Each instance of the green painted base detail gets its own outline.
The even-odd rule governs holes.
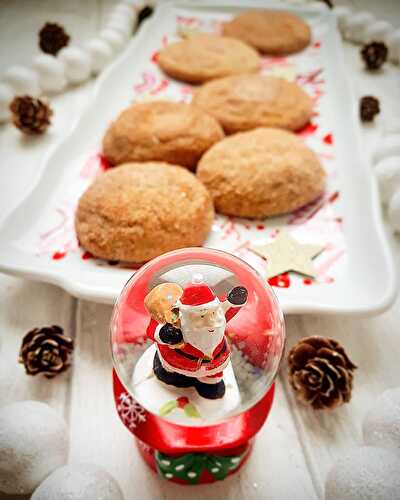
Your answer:
[[[155,457],[158,473],[166,479],[170,480],[175,478],[179,478],[192,485],[197,484],[204,470],[208,470],[215,480],[223,480],[232,470],[237,468],[244,459],[246,452],[240,455],[232,456],[225,456],[202,453],[191,453],[183,455],[177,457],[164,454],[156,450]]]

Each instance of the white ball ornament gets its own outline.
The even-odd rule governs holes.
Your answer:
[[[61,60],[47,54],[40,54],[33,60],[33,65],[37,72],[39,77],[39,84],[44,92],[60,92],[65,89],[67,82],[65,75],[65,66]]]
[[[356,43],[362,43],[364,39],[365,34],[367,27],[375,20],[372,14],[368,12],[360,12],[356,13],[349,17],[346,28],[345,33],[345,38]]]
[[[114,52],[118,52],[122,49],[125,44],[125,37],[120,33],[116,30],[112,29],[105,29],[100,32],[100,39],[104,40],[107,43],[111,46]]]
[[[333,11],[336,16],[338,27],[340,32],[343,34],[345,33],[347,28],[347,24],[349,20],[351,15],[353,15],[351,9],[345,6],[336,6],[338,7],[334,7]]]
[[[37,73],[33,70],[29,68],[21,66],[12,66],[5,72],[3,76],[3,80],[11,86],[13,91],[14,95],[28,95],[36,97],[40,94],[40,90],[39,81]]]
[[[107,28],[116,30],[117,31],[123,35],[125,40],[129,39],[131,36],[133,32],[133,27],[128,19],[124,19],[120,17],[114,17],[109,20],[107,24]]]
[[[105,41],[100,38],[91,40],[87,44],[87,48],[91,61],[91,69],[94,74],[98,74],[112,59],[113,55],[113,51],[109,44]]]
[[[391,448],[400,454],[400,386],[399,388],[386,390],[381,396],[377,398],[373,406],[366,415],[363,422],[363,435],[365,444],[385,448]]]
[[[10,86],[4,83],[0,83],[0,123],[4,122],[8,120],[10,116],[10,111],[9,106],[11,101],[13,97],[13,93]]]
[[[388,35],[393,32],[393,27],[388,21],[379,20],[374,22],[367,27],[365,31],[364,39],[363,41],[367,43],[374,41],[385,41]]]
[[[400,191],[400,155],[398,156],[391,156],[383,159],[375,165],[375,174],[378,181],[382,202],[387,204],[396,191]]]
[[[124,2],[123,3],[134,8],[137,12],[144,8],[149,3],[145,0],[124,0]]]
[[[395,232],[400,233],[400,191],[397,191],[392,197],[389,202],[388,209],[388,216],[389,222],[392,228]]]
[[[390,450],[380,448],[363,446],[350,451],[339,459],[334,465],[328,474],[326,481],[325,492],[325,500],[399,500],[400,490],[400,458]]]
[[[9,494],[27,494],[32,492],[52,471],[66,463],[68,452],[68,429],[65,422],[58,413],[46,404],[35,401],[23,401],[6,406],[0,410],[0,491]]]
[[[60,468],[47,477],[32,495],[31,500],[123,500],[123,495],[115,479],[105,470],[97,466],[89,464],[78,464],[74,465],[68,465]]]
[[[91,73],[91,60],[89,54],[84,50],[75,46],[67,46],[60,51],[57,57],[65,64],[65,73],[68,81],[73,84],[81,83],[88,79]]]
[[[137,14],[135,9],[131,6],[129,6],[123,3],[121,3],[116,6],[112,12],[111,17],[117,17],[124,18],[129,20],[132,27],[136,22],[137,18]]]
[[[374,157],[375,163],[387,157],[395,155],[400,155],[400,134],[393,134],[391,135],[384,136],[381,140],[379,144],[376,148],[374,153]]]
[[[400,29],[397,29],[388,35],[386,39],[386,43],[388,47],[389,53],[389,58],[392,62],[399,63],[400,63]]]

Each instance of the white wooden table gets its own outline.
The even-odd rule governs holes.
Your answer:
[[[258,436],[254,453],[247,466],[236,476],[218,484],[190,489],[167,483],[156,476],[142,463],[132,439],[116,417],[111,390],[111,366],[108,331],[111,307],[75,299],[57,287],[0,275],[0,405],[19,400],[34,399],[46,402],[63,414],[70,427],[70,462],[91,462],[105,467],[119,482],[127,499],[184,499],[189,493],[192,499],[279,499],[310,500],[323,497],[325,475],[333,461],[351,446],[361,442],[361,421],[367,409],[384,389],[400,385],[399,343],[400,319],[400,301],[380,317],[366,318],[298,316],[287,317],[288,348],[303,336],[314,334],[331,336],[343,343],[352,359],[359,367],[356,373],[354,395],[351,403],[333,412],[318,413],[300,407],[295,401],[286,376],[287,367],[285,362],[278,378],[275,404],[267,423]],[[28,63],[37,51],[37,32],[45,21],[57,21],[65,25],[74,40],[86,40],[98,32],[113,2],[109,0],[68,1],[34,0],[27,1],[9,0],[0,4],[0,67],[4,69],[15,63]],[[36,177],[37,169],[45,152],[71,128],[81,112],[82,106],[92,95],[93,81],[51,99],[55,111],[54,124],[49,133],[39,138],[25,139],[10,125],[0,127],[0,220],[4,217],[19,201]],[[23,367],[17,364],[17,356],[22,336],[31,328],[55,323],[62,325],[67,333],[75,338],[76,345],[74,366],[69,372],[53,380],[25,376]],[[368,148],[395,115],[400,116],[399,82],[400,70],[390,65],[379,76],[362,72],[357,47],[346,45],[346,57],[355,95],[373,94],[381,99],[383,113],[376,125],[364,128],[365,143]],[[398,0],[354,0],[348,3],[359,9],[369,9],[376,15],[400,27],[400,5]],[[395,242],[394,251],[399,263],[400,247]],[[0,494],[1,500],[14,498]]]

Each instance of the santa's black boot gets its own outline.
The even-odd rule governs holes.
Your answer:
[[[222,380],[217,383],[211,383],[213,384],[206,383],[196,380],[196,389],[199,395],[207,399],[219,399],[223,397],[225,393],[225,384],[223,380]]]
[[[180,388],[185,388],[195,386],[197,382],[197,379],[173,372],[168,371],[163,367],[157,352],[154,357],[153,366],[153,371],[155,375],[158,379],[166,384],[174,386]]]

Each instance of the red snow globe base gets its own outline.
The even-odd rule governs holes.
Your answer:
[[[204,248],[189,248],[168,253],[151,261],[135,273],[123,290],[115,306],[111,324],[111,338],[114,367],[113,380],[115,404],[121,420],[135,438],[141,455],[147,464],[163,478],[181,484],[200,484],[221,480],[239,470],[251,453],[253,439],[266,420],[273,401],[274,381],[284,348],[284,326],[282,314],[273,292],[252,267],[228,253]],[[159,310],[167,310],[166,320]]]

